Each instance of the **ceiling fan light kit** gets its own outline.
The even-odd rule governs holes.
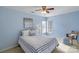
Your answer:
[[[44,14],[48,13],[45,11],[40,12],[43,14]]]

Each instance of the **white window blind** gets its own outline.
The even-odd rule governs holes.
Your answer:
[[[51,33],[52,31],[52,29],[53,25],[52,27],[53,23],[52,21],[47,21],[47,33]]]
[[[44,35],[47,31],[46,30],[46,21],[42,21],[42,32]]]

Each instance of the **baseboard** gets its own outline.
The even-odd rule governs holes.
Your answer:
[[[7,48],[0,50],[0,52],[2,52],[15,47],[19,45],[18,44],[14,44],[16,45],[13,45]]]

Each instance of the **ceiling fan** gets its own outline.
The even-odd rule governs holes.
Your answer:
[[[47,8],[47,6],[43,6],[39,9],[35,10],[36,11],[41,11],[41,13],[51,13],[48,11],[53,10],[55,9],[53,8]]]

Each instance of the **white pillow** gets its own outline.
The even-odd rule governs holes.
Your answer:
[[[22,36],[29,36],[29,30],[23,30],[22,32]]]
[[[35,30],[30,30],[29,32],[29,36],[35,36]]]

